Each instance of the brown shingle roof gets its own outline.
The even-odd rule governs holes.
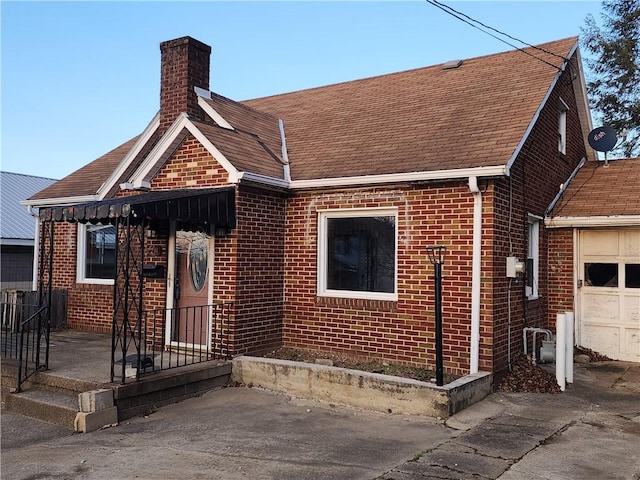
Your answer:
[[[56,198],[72,196],[83,196],[96,194],[104,182],[118,166],[120,162],[133,146],[139,137],[137,136],[121,145],[90,163],[84,166],[34,195],[29,200]]]
[[[299,180],[456,169],[507,164],[551,85],[562,59],[530,47],[525,52],[513,51],[465,60],[460,68],[444,70],[439,65],[237,103],[214,93],[208,103],[235,128],[235,132],[200,122],[194,122],[238,170],[283,178],[278,119],[283,119],[292,179]],[[33,196],[31,200],[95,194],[136,142],[136,137]],[[546,51],[565,57],[577,43],[577,36],[540,45]],[[143,160],[137,157],[130,167],[128,173]],[[146,147],[139,156],[149,151]]]
[[[273,151],[257,135],[240,130],[231,130],[195,121],[193,122],[209,141],[213,143],[216,147],[234,166],[238,171],[256,173],[279,179],[283,179],[283,164],[279,157],[280,150]]]
[[[633,215],[640,215],[640,158],[610,160],[607,167],[603,162],[586,162],[573,179],[557,203],[552,212],[551,217],[579,217]]]
[[[560,66],[562,59],[529,47],[526,53],[514,51],[465,60],[460,68],[445,70],[439,65],[264,98],[248,100],[245,104],[283,119],[293,180],[455,169],[473,167],[503,165],[508,162],[559,70],[532,57]],[[577,36],[544,44],[539,47],[565,57],[577,42]]]

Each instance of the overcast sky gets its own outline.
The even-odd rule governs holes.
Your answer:
[[[504,37],[512,47],[438,9],[427,1],[331,2],[222,2],[206,1],[184,2],[53,2],[1,1],[1,40],[2,170],[52,178],[61,178],[141,132],[159,109],[160,42],[188,35],[212,46],[210,89],[237,101],[437,64],[453,59],[464,59],[508,50],[524,45]],[[532,45],[580,34],[588,13],[600,21],[602,9],[600,1],[441,1],[476,20]]]

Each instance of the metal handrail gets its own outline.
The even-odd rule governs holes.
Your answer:
[[[49,349],[50,327],[49,322],[46,322],[46,327],[43,332],[42,313],[48,310],[48,306],[42,306],[28,318],[22,321],[19,326],[19,340],[18,371],[16,393],[22,392],[22,386],[32,375],[41,370],[46,370],[48,367],[47,361],[41,363],[40,359],[42,335],[45,334],[45,359],[49,359]],[[35,366],[33,370],[29,372],[29,348],[31,344],[35,349],[35,355],[33,359]],[[36,328],[33,330],[38,334],[32,338],[36,341],[32,343],[29,340],[31,330],[27,325],[37,317]],[[25,344],[25,330],[27,333],[27,340]]]
[[[112,340],[112,381],[116,381],[118,376],[121,383],[126,383],[128,378],[137,380],[151,373],[204,362],[230,358],[229,343],[229,326],[233,302],[195,306],[153,309],[143,311],[139,325],[134,329],[121,329],[123,337]],[[166,337],[169,331],[173,332],[173,338]],[[206,331],[205,338],[198,332]],[[120,359],[116,360],[116,354],[121,355]],[[172,328],[166,328],[169,321]]]

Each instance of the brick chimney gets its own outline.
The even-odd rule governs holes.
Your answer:
[[[203,114],[197,104],[197,96],[194,90],[195,86],[208,90],[211,47],[189,36],[160,43],[161,57],[160,121],[160,133],[163,134],[176,119],[180,113],[185,112],[191,117],[201,119]]]

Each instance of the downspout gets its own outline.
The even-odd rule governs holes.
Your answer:
[[[482,196],[478,184],[477,177],[470,175],[468,185],[474,199],[473,228],[472,272],[471,318],[470,370],[470,374],[478,373],[479,365],[480,318],[481,278],[481,253],[482,231]]]
[[[28,205],[26,208],[29,215],[35,218],[34,244],[33,253],[32,281],[32,291],[37,291],[38,290],[39,256],[39,246],[40,242],[39,237],[40,233],[39,224],[39,213],[34,213],[32,205]]]

